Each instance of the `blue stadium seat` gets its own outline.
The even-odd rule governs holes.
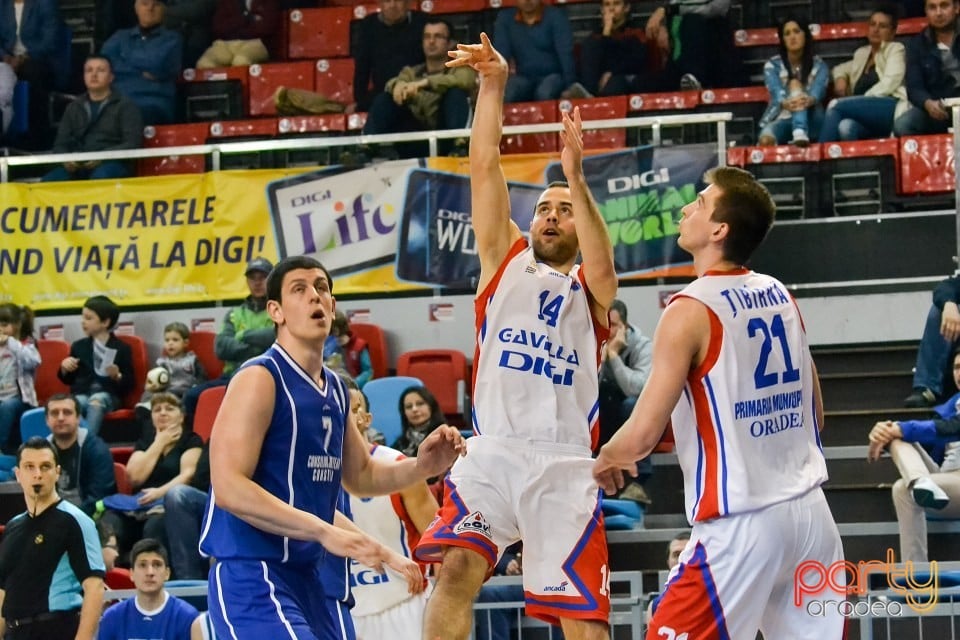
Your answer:
[[[22,414],[20,422],[20,430],[22,442],[26,442],[31,437],[37,436],[44,437],[49,436],[51,432],[45,421],[45,410],[42,406],[37,408],[30,409]]]
[[[394,376],[390,377],[372,379],[364,386],[363,391],[368,399],[370,412],[373,416],[372,427],[384,434],[386,444],[391,445],[402,433],[401,417],[398,409],[400,397],[404,390],[412,386],[423,386],[423,382],[418,378],[406,376]]]

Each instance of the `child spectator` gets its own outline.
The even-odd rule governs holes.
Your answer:
[[[112,331],[119,319],[119,307],[107,296],[93,296],[84,303],[81,319],[81,328],[86,337],[72,343],[69,356],[60,363],[58,378],[68,385],[83,409],[89,433],[98,434],[105,414],[121,406],[123,396],[135,386],[131,348],[114,335]]]
[[[148,378],[144,394],[140,403],[147,402],[154,393],[161,391],[167,391],[182,400],[185,393],[194,386],[206,381],[207,375],[195,353],[189,350],[189,340],[190,332],[187,326],[180,322],[173,322],[164,327],[164,344],[163,355],[157,358],[156,365],[167,370],[169,377],[168,382],[161,386],[156,385]]]
[[[14,428],[19,422],[21,415],[29,408],[36,407],[38,403],[35,387],[35,372],[41,361],[40,356],[33,339],[33,315],[31,309],[10,303],[0,304],[0,447],[5,451],[13,451],[19,443],[19,430]],[[13,433],[14,443],[9,442]]]
[[[415,386],[406,389],[402,394],[399,403],[399,408],[403,430],[401,436],[390,446],[408,457],[416,457],[418,448],[425,438],[437,428],[445,423],[445,418],[434,395],[425,387]]]
[[[186,639],[200,636],[199,613],[192,605],[168,593],[164,588],[166,581],[171,577],[166,549],[156,539],[146,538],[137,542],[131,551],[131,575],[137,592],[135,596],[109,608],[101,619],[98,636],[99,640],[124,640],[128,638],[149,638]]]
[[[324,348],[324,359],[328,366],[335,369],[342,369],[353,378],[360,389],[373,377],[373,367],[366,341],[354,335],[350,329],[349,322],[344,313],[338,310],[332,323],[330,336]]]

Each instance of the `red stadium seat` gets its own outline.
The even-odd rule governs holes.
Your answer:
[[[190,348],[196,355],[204,369],[208,379],[213,379],[218,378],[222,375],[224,364],[215,354],[215,347],[216,333],[209,331],[192,331],[190,334]]]
[[[231,67],[223,67],[203,69],[195,69],[191,68],[183,70],[181,77],[184,82],[194,83],[205,82],[212,82],[230,80],[237,80],[241,83],[243,100],[243,104],[247,105],[249,101],[249,83],[248,66],[235,66]]]
[[[43,406],[49,397],[58,393],[69,393],[69,386],[60,381],[57,375],[61,362],[70,354],[70,345],[66,341],[41,339],[35,343],[41,358],[41,362],[36,372],[35,387],[38,398],[39,406]]]
[[[352,333],[359,338],[363,339],[367,343],[373,368],[373,378],[381,378],[389,375],[388,366],[389,362],[386,338],[382,328],[378,325],[366,323],[350,322],[350,328]]]
[[[488,0],[423,0],[420,4],[421,11],[425,13],[440,14],[469,13],[479,13],[488,8]]]
[[[558,105],[557,101],[537,101],[519,103],[505,104],[503,108],[503,126],[548,123],[555,123],[560,121]],[[505,154],[530,153],[550,153],[559,151],[559,141],[558,134],[554,132],[548,133],[526,134],[519,135],[515,134],[504,135],[501,142],[501,152]]]
[[[111,456],[114,463],[118,463],[122,465],[126,464],[134,450],[134,446],[114,446],[110,448]]]
[[[144,393],[146,373],[150,368],[146,345],[143,339],[134,335],[117,334],[117,338],[127,344],[130,348],[132,353],[133,373],[135,384],[133,388],[122,400],[122,407],[108,413],[104,416],[104,423],[101,429],[103,438],[108,439],[104,432],[109,430],[116,435],[118,429],[125,431],[129,430],[135,423],[136,419],[134,407]]]
[[[628,111],[633,112],[670,111],[674,110],[687,111],[695,109],[700,101],[700,91],[682,91],[658,93],[643,93],[630,95],[628,101]]]
[[[346,105],[353,103],[353,88],[354,60],[350,58],[317,59],[315,66],[315,91],[333,101]]]
[[[133,493],[132,487],[127,476],[125,465],[114,461],[113,468],[118,493],[129,495]]]
[[[287,58],[294,59],[350,56],[350,23],[353,17],[353,9],[349,7],[338,7],[292,9],[288,15],[288,31]]]
[[[562,113],[579,106],[582,121],[626,118],[627,112],[627,96],[608,97],[560,101],[558,116],[562,118]],[[614,128],[612,129],[588,130],[583,133],[584,149],[622,149],[626,144],[626,132],[624,128]]]
[[[954,149],[952,137],[949,133],[940,135],[908,136],[900,138],[901,187],[904,194],[923,194],[953,192],[955,187]]]
[[[144,147],[148,148],[196,145],[205,144],[208,134],[208,123],[197,123],[155,126],[149,126],[144,128]],[[138,174],[142,176],[193,173],[203,173],[205,169],[205,159],[203,155],[188,155],[151,158],[146,158],[139,161]]]
[[[420,378],[426,387],[434,394],[444,414],[449,417],[462,418],[467,406],[468,386],[470,382],[469,366],[465,355],[459,350],[438,349],[407,351],[399,357],[397,365],[397,375]]]
[[[231,120],[209,123],[210,138],[253,137],[275,137],[278,132],[278,118],[260,118],[259,119]]]
[[[209,440],[216,417],[218,411],[226,392],[227,386],[223,385],[206,389],[199,395],[195,412],[193,426],[194,431],[205,443]]]
[[[277,89],[282,87],[303,89],[313,91],[315,86],[314,75],[314,63],[310,61],[274,63],[258,65],[251,65],[249,70],[250,80],[250,95],[249,114],[255,116],[276,114],[276,107],[274,101],[274,95]]]
[[[342,132],[347,130],[346,116],[342,114],[326,114],[322,115],[306,115],[283,117],[278,122],[278,131],[281,135],[288,134],[316,132],[320,133],[333,131]]]

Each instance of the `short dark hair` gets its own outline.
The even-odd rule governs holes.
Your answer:
[[[96,521],[96,527],[101,547],[107,546],[110,538],[116,535],[116,532],[110,524],[102,518]]]
[[[569,188],[569,183],[565,181],[560,180],[550,181],[544,188],[544,192],[545,191],[552,188]]]
[[[135,565],[138,556],[145,553],[154,553],[160,556],[163,560],[165,565],[169,566],[169,560],[167,551],[163,545],[157,540],[153,538],[143,538],[134,544],[130,552],[130,562],[131,566]]]
[[[99,60],[106,61],[111,73],[113,72],[112,63],[108,57],[99,53],[92,53],[87,55],[84,61],[84,67],[87,62],[94,60]]]
[[[358,384],[355,379],[349,376],[341,374],[341,378],[344,382],[348,390],[353,390],[358,392],[362,398],[367,411],[369,408],[369,399]]]
[[[609,307],[608,311],[617,311],[623,324],[626,324],[628,319],[627,307],[623,301],[619,299],[614,299],[611,303]]]
[[[118,306],[108,297],[101,295],[89,297],[85,302],[83,307],[91,310],[103,321],[108,322],[108,329],[111,330],[115,327],[119,318],[120,310]]]
[[[34,329],[33,325],[34,315],[32,310],[26,306],[21,306],[10,302],[0,304],[0,322],[12,324],[17,326],[17,333],[16,338],[21,341],[33,337]]]
[[[163,333],[174,332],[178,333],[184,340],[189,340],[190,336],[190,330],[183,322],[173,322],[166,325],[163,330]]]
[[[282,286],[285,275],[291,271],[299,269],[319,269],[323,271],[328,281],[331,294],[333,293],[333,279],[329,272],[319,261],[312,257],[308,256],[290,256],[277,263],[270,272],[267,279],[267,299],[282,303]]]
[[[429,15],[425,21],[424,26],[429,25],[438,24],[442,24],[446,26],[448,34],[448,39],[450,40],[454,39],[454,29],[451,23],[447,20],[434,15]]]
[[[756,248],[762,243],[774,222],[776,206],[767,189],[748,172],[740,168],[725,166],[708,170],[704,177],[706,183],[716,185],[722,192],[717,199],[711,219],[716,222],[726,223],[730,227],[723,246],[723,258],[741,265],[747,262]]]
[[[79,402],[75,396],[70,393],[57,393],[50,396],[45,402],[44,406],[45,416],[49,411],[49,406],[51,402],[69,400],[73,401],[75,410],[75,411],[79,417],[81,414],[81,407]]]
[[[27,449],[40,450],[47,450],[51,451],[56,465],[59,466],[59,456],[55,446],[48,440],[40,436],[32,436],[18,447],[16,454],[16,463],[18,467],[20,463],[23,451]]]
[[[890,18],[893,30],[896,31],[898,25],[898,21],[900,13],[900,6],[891,2],[881,2],[875,6],[871,12],[870,16],[877,13],[884,14]]]

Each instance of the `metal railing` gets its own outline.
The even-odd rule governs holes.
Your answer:
[[[436,155],[439,140],[469,137],[470,129],[455,129],[420,132],[368,135],[299,137],[237,142],[221,142],[196,145],[148,148],[102,152],[93,152],[62,154],[46,154],[0,157],[0,183],[8,183],[10,167],[17,167],[103,160],[130,160],[174,156],[211,155],[211,170],[220,171],[222,155],[269,151],[318,149],[348,147],[360,145],[421,141],[428,141],[431,157]],[[652,145],[662,144],[662,127],[689,124],[715,124],[717,131],[718,163],[725,166],[727,144],[726,125],[734,116],[729,112],[651,116],[583,121],[584,131],[624,128],[648,128],[652,130]],[[563,123],[543,123],[539,124],[507,126],[503,128],[503,136],[558,132],[563,130]]]

